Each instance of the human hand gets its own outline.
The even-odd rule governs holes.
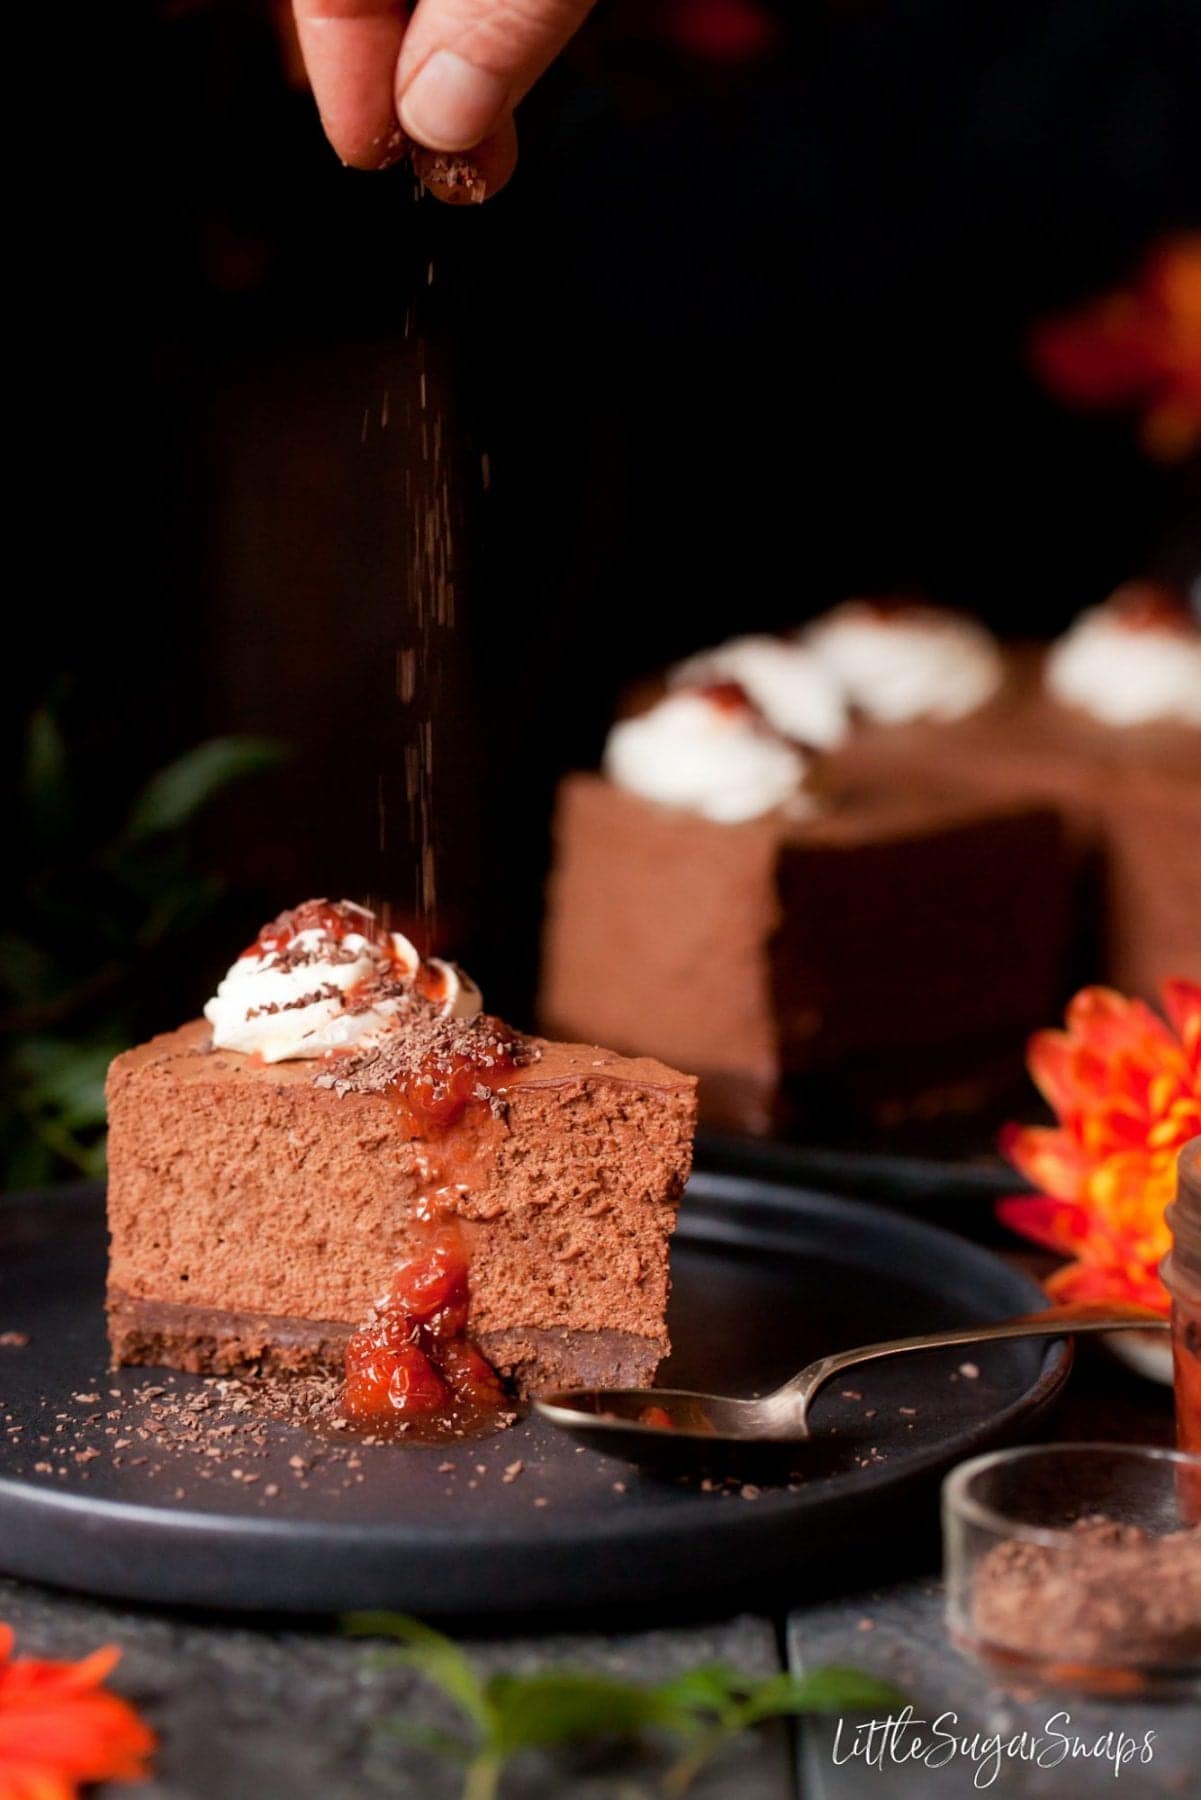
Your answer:
[[[495,192],[511,176],[518,152],[512,109],[556,56],[589,11],[592,0],[418,0],[411,11],[399,0],[293,0],[301,49],[327,137],[346,164],[373,170],[397,161],[412,143],[443,154],[469,151],[483,192],[457,193],[448,188],[444,198],[476,198]]]

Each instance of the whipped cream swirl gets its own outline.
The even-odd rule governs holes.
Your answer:
[[[824,751],[835,747],[845,738],[848,728],[848,710],[840,680],[814,652],[798,642],[762,634],[739,637],[688,658],[669,671],[668,681],[673,688],[730,682],[739,685],[769,724],[780,734],[803,745]]]
[[[950,721],[966,716],[986,703],[1000,687],[1004,669],[998,644],[987,629],[974,620],[924,604],[883,604],[854,600],[839,606],[806,630],[802,640],[840,682],[851,705],[874,722],[896,725],[922,719]]]
[[[652,801],[684,809],[718,822],[738,823],[784,807],[799,816],[812,811],[812,800],[802,791],[808,764],[801,751],[768,729],[738,687],[720,686],[712,688],[684,689],[670,693],[645,713],[619,722],[611,729],[604,755],[604,771],[618,786]]]
[[[1085,710],[1103,723],[1120,728],[1161,720],[1201,727],[1201,629],[1182,604],[1173,604],[1166,594],[1146,583],[1133,583],[1117,591],[1105,604],[1086,610],[1049,652],[1045,668],[1046,686],[1060,702]]]
[[[462,970],[439,959],[424,959],[401,933],[381,931],[372,913],[351,903],[310,902],[275,921],[231,967],[203,1011],[212,1028],[213,1047],[238,1051],[268,1062],[322,1057],[327,1051],[373,1042],[394,1024],[398,1013],[419,996],[431,1003],[443,1018],[474,1018],[483,1005],[480,991]]]

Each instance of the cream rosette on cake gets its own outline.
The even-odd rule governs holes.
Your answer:
[[[950,723],[979,709],[999,690],[1004,672],[1000,648],[990,632],[974,619],[919,603],[888,604],[854,600],[842,604],[803,631],[800,641],[838,680],[851,707],[874,723],[899,725],[925,719]]]

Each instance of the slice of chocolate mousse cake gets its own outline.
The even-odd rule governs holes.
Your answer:
[[[1061,827],[1053,809],[1036,801],[981,798],[935,784],[847,778],[840,764],[850,722],[807,645],[746,637],[671,670],[660,694],[613,725],[600,773],[570,773],[559,786],[543,939],[540,1018],[553,1035],[597,1035],[623,1052],[659,1055],[698,1072],[702,1124],[721,1133],[799,1132],[818,1141],[862,1142],[863,1134],[904,1133],[918,1145],[933,1121],[976,1116],[999,1104],[1022,1079],[1025,1039],[1059,1003],[1068,886]],[[980,697],[996,674],[988,639],[977,645],[972,628],[924,620],[896,664],[889,709],[951,709],[960,686]],[[889,670],[888,649],[873,658],[854,645],[864,664]]]
[[[523,1391],[557,1384],[645,1384],[667,1351],[668,1245],[690,1166],[696,1081],[656,1061],[524,1036],[481,1011],[478,989],[453,965],[420,958],[409,942],[354,906],[313,901],[277,919],[236,962],[199,1020],[117,1057],[109,1074],[109,1328],[114,1362],[165,1365],[201,1372],[341,1370],[352,1335],[352,1372],[367,1415],[375,1385],[401,1411],[406,1398],[468,1366],[489,1375],[475,1348]]]

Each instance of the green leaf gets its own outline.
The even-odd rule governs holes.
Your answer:
[[[497,1675],[487,1683],[487,1696],[496,1719],[495,1746],[506,1758],[523,1748],[550,1745],[587,1737],[628,1736],[649,1728],[687,1731],[692,1723],[688,1711],[659,1689],[614,1681],[604,1677],[564,1671],[525,1677]]]
[[[748,1679],[716,1665],[684,1675],[674,1685],[680,1696],[695,1692],[710,1722],[705,1724],[698,1714],[699,1733],[692,1744],[666,1774],[662,1788],[669,1797],[687,1794],[700,1771],[745,1731],[772,1719],[813,1713],[894,1711],[905,1699],[890,1685],[850,1667],[828,1666],[801,1678],[783,1672],[761,1679]]]
[[[24,778],[26,794],[31,797],[45,794],[61,787],[65,778],[67,763],[66,746],[57,721],[48,707],[40,706],[30,716],[26,737]]]
[[[89,1143],[67,1130],[50,1114],[32,1109],[25,1109],[26,1122],[34,1134],[54,1157],[77,1172],[91,1178],[98,1178],[103,1174],[105,1165],[105,1140]]]
[[[13,1191],[39,1188],[50,1184],[56,1173],[61,1174],[55,1151],[40,1137],[26,1130],[11,1146],[6,1146],[3,1160],[4,1184],[7,1189]]]
[[[682,1707],[700,1713],[709,1712],[721,1717],[744,1700],[748,1687],[748,1678],[720,1664],[705,1664],[665,1681],[657,1691]]]
[[[798,1712],[826,1713],[857,1712],[869,1714],[896,1709],[906,1703],[906,1697],[894,1686],[864,1671],[849,1666],[828,1665],[800,1677],[787,1677],[794,1687]]]
[[[413,1669],[442,1690],[475,1725],[480,1735],[490,1740],[496,1723],[489,1700],[467,1657],[452,1640],[412,1617],[384,1611],[364,1611],[346,1615],[342,1622],[344,1630],[351,1636],[392,1638],[401,1646],[394,1659]]]
[[[106,1112],[104,1086],[108,1068],[114,1056],[125,1046],[117,1042],[79,1044],[48,1037],[28,1038],[14,1046],[11,1064],[28,1085],[26,1098],[40,1111],[53,1112],[59,1124],[71,1132],[103,1124]]]
[[[474,1757],[468,1767],[461,1800],[497,1800],[500,1782],[504,1767],[504,1757],[492,1751],[483,1751]]]
[[[26,1004],[40,999],[54,988],[57,976],[54,960],[43,948],[28,938],[12,931],[0,932],[0,987],[18,1001]]]
[[[135,803],[126,826],[126,840],[136,842],[184,827],[218,793],[235,781],[279,766],[286,758],[285,748],[273,740],[241,736],[229,736],[207,740],[155,774],[147,783]]]
[[[475,1727],[475,1742],[469,1758],[464,1800],[493,1800],[508,1761],[522,1750],[590,1739],[631,1737],[649,1729],[666,1732],[689,1746],[665,1777],[665,1792],[683,1795],[702,1768],[742,1731],[768,1719],[801,1713],[895,1709],[904,1698],[888,1684],[852,1668],[828,1667],[799,1678],[783,1672],[763,1678],[748,1677],[720,1664],[702,1665],[655,1686],[642,1686],[584,1672],[548,1671],[528,1676],[497,1674],[482,1683],[456,1643],[414,1619],[387,1612],[348,1614],[342,1625],[352,1636],[389,1637],[400,1646],[388,1658],[415,1670],[443,1691]],[[441,1731],[409,1730],[402,1721],[390,1728],[460,1761],[466,1752],[461,1740]]]
[[[56,718],[47,706],[36,708],[30,717],[26,733],[23,779],[23,794],[30,818],[38,831],[47,838],[59,838],[70,815],[70,792],[66,744]]]

